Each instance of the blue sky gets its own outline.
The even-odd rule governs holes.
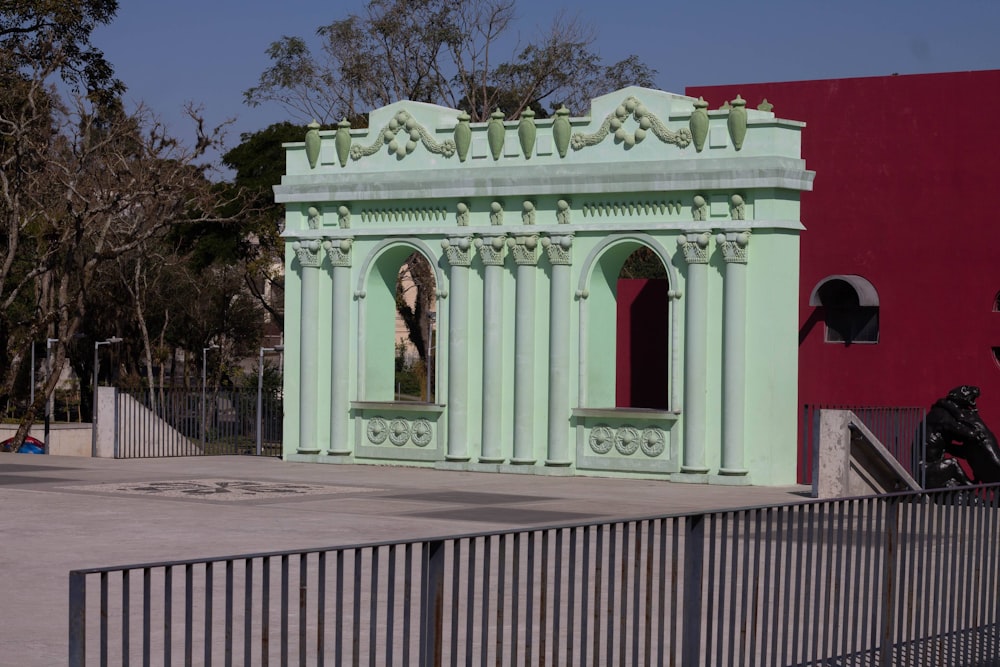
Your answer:
[[[867,0],[741,0],[612,3],[589,0],[562,3],[558,0],[519,0],[517,28],[526,38],[545,30],[560,9],[579,17],[597,30],[596,48],[608,63],[635,53],[658,73],[658,88],[681,94],[686,86],[993,69],[1000,68],[1000,0]],[[364,9],[362,0],[291,0],[264,2],[257,0],[122,0],[116,22],[97,31],[93,40],[105,53],[128,88],[129,102],[143,101],[185,139],[182,109],[186,101],[203,105],[209,123],[237,118],[228,138],[229,146],[238,143],[239,133],[257,130],[289,117],[279,106],[251,109],[243,104],[242,92],[254,84],[268,63],[265,48],[284,34],[312,38],[317,27]]]

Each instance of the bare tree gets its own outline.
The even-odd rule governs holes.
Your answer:
[[[547,32],[523,45],[517,42],[506,59],[495,54],[508,41],[516,21],[516,0],[370,0],[363,15],[352,15],[317,29],[319,52],[315,54],[303,38],[285,36],[268,47],[271,65],[263,72],[257,85],[244,92],[247,104],[278,103],[299,120],[315,119],[327,125],[345,117],[358,127],[369,110],[404,99],[440,104],[467,111],[473,121],[485,121],[496,108],[502,108],[508,118],[517,118],[528,106],[544,115],[544,103],[553,109],[564,103],[577,112],[585,112],[588,99],[626,84],[651,85],[656,72],[640,63],[635,56],[607,66],[594,49],[596,34],[592,28],[565,14],[558,16]]]

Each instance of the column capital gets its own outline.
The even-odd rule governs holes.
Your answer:
[[[441,241],[441,246],[444,251],[448,261],[451,266],[467,267],[471,265],[471,260],[472,256],[470,251],[473,245],[471,236],[458,236],[454,237],[449,237]]]
[[[551,234],[541,239],[541,245],[545,250],[551,264],[556,265],[570,265],[572,262],[571,247],[574,238],[572,234]]]
[[[517,236],[507,239],[507,244],[510,249],[515,261],[516,265],[528,265],[533,266],[537,265],[537,249],[539,245],[539,234],[531,234],[533,235]]]
[[[351,267],[351,251],[353,240],[348,237],[343,239],[328,239],[323,242],[323,247],[326,251],[331,263],[335,267]]]
[[[730,263],[746,264],[748,260],[748,246],[750,239],[752,233],[748,230],[743,231],[729,232],[718,234],[716,240],[717,246],[722,253],[725,262]]]
[[[323,257],[322,246],[321,241],[313,239],[314,240],[297,241],[293,242],[292,246],[300,263],[303,268],[317,268],[321,265]]]
[[[709,259],[708,247],[710,242],[711,236],[710,232],[706,231],[702,232],[689,232],[678,237],[677,242],[678,247],[683,251],[685,261],[689,264],[707,264]]]
[[[503,266],[505,258],[505,243],[507,238],[505,234],[499,234],[495,235],[485,235],[475,239],[474,244],[478,250],[484,264],[488,266]]]

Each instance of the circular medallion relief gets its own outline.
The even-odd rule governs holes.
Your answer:
[[[382,444],[386,439],[388,435],[388,424],[382,417],[375,417],[368,421],[367,430],[367,436],[370,442],[374,444]]]
[[[607,454],[611,449],[614,442],[614,434],[610,427],[606,425],[597,425],[591,431],[589,442],[591,449],[598,454]]]

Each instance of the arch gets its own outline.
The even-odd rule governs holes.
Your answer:
[[[821,291],[836,281],[840,281],[847,284],[857,295],[857,305],[864,307],[879,307],[879,296],[873,284],[862,276],[850,274],[829,275],[819,281],[814,287],[810,295],[808,304],[813,307],[834,305],[823,302]]]
[[[360,268],[355,295],[359,299],[357,348],[358,360],[358,401],[391,401],[395,399],[394,384],[394,355],[377,353],[381,349],[391,350],[395,344],[395,311],[396,283],[402,262],[415,251],[423,256],[431,268],[435,283],[435,301],[438,305],[444,294],[443,276],[438,263],[438,258],[421,239],[410,237],[384,239],[367,254]],[[369,349],[377,350],[375,354],[367,355]]]
[[[676,391],[679,386],[679,337],[676,309],[669,304],[679,296],[677,276],[672,264],[672,257],[658,240],[645,233],[624,233],[609,236],[592,249],[583,262],[577,288],[577,295],[580,305],[579,347],[580,351],[578,400],[580,407],[610,407],[615,405],[616,364],[607,364],[607,340],[616,340],[617,318],[604,316],[590,319],[590,311],[617,312],[617,280],[624,262],[638,247],[646,247],[653,251],[663,264],[668,279],[668,330],[663,335],[669,342],[668,410],[677,412],[679,408]]]
[[[874,285],[861,275],[829,275],[816,284],[810,295],[809,306],[822,307],[825,323],[825,341],[829,343],[841,343],[848,345],[855,343],[877,343],[879,339],[879,297]]]

